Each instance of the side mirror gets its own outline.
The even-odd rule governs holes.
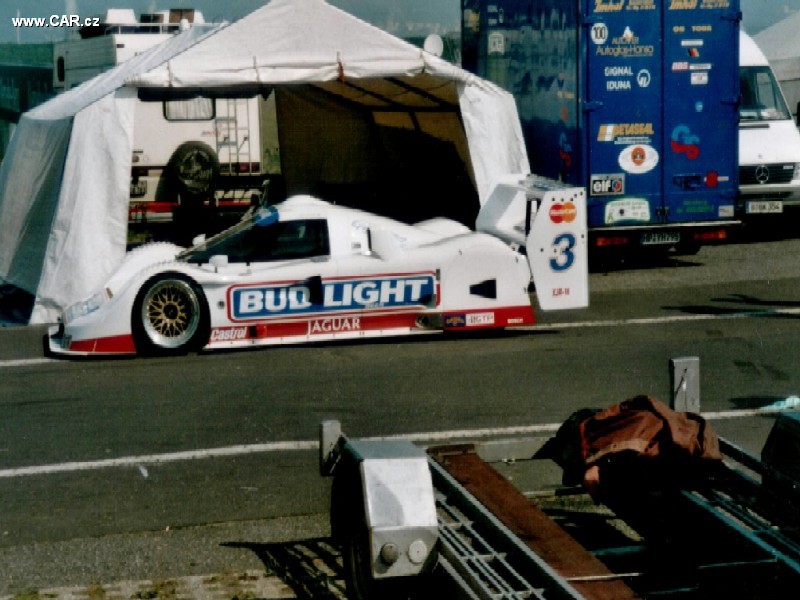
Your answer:
[[[229,263],[228,256],[226,255],[214,255],[210,257],[209,262],[210,265],[217,269],[223,267],[227,267]]]
[[[205,242],[206,240],[206,236],[204,233],[196,236],[192,239],[192,245],[195,246],[199,245]]]

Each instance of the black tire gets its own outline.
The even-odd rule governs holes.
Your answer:
[[[211,199],[216,189],[220,171],[220,166],[218,158],[214,150],[205,143],[192,141],[184,143],[175,151],[168,164],[168,173],[182,202],[203,199]]]
[[[347,595],[350,600],[416,600],[424,597],[423,591],[428,580],[428,574],[393,577],[386,579],[374,579],[371,574],[370,555],[370,542],[366,524],[355,525],[351,532],[343,538],[341,550],[342,555]],[[434,556],[432,563],[436,560]]]
[[[131,317],[134,340],[137,350],[143,354],[179,354],[200,349],[206,344],[209,335],[210,321],[208,306],[204,293],[197,283],[184,275],[177,273],[164,273],[153,277],[142,286],[135,300]]]

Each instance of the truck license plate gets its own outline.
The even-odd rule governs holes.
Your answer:
[[[746,214],[774,214],[783,212],[783,203],[779,199],[774,201],[748,201],[746,204]]]
[[[649,232],[643,234],[641,240],[642,245],[650,245],[673,244],[680,242],[680,232]]]

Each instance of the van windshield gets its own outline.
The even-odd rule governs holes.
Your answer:
[[[739,111],[741,121],[763,121],[782,120],[791,119],[791,115],[780,89],[769,66],[740,67],[740,84],[741,102]]]

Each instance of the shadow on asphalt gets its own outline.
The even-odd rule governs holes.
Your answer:
[[[292,590],[299,600],[347,600],[346,585],[344,579],[344,569],[341,554],[328,538],[318,538],[290,542],[269,544],[233,542],[223,544],[223,546],[250,550],[262,561],[266,568]],[[424,579],[424,584],[406,596],[407,586],[400,585],[398,589],[406,591],[392,596],[394,598],[407,598],[411,600],[438,600],[463,597],[463,591],[443,569],[435,567],[430,576]]]
[[[790,319],[795,319],[800,318],[800,315],[782,313],[773,311],[763,306],[755,307],[742,306],[733,308],[707,305],[692,305],[676,306],[664,305],[661,309],[678,311],[690,315],[698,315],[723,316],[755,315],[773,318]],[[800,306],[797,303],[793,306]]]
[[[778,241],[800,238],[800,209],[788,209],[783,213],[775,215],[762,215],[755,217],[750,217],[731,239],[729,243],[737,243],[741,244]]]
[[[607,273],[634,270],[669,268],[687,268],[703,266],[703,263],[690,256],[675,253],[671,250],[664,249],[662,250],[643,250],[635,253],[631,251],[624,252],[615,252],[597,251],[589,256],[589,273]]]
[[[267,544],[261,543],[233,542],[222,544],[227,547],[247,549],[251,551],[264,563],[265,567],[281,579],[295,594],[300,600],[313,600],[346,599],[345,587],[341,554],[326,537],[288,542]]]
[[[590,273],[606,273],[620,271],[665,268],[690,268],[704,265],[701,258],[696,258],[691,254],[681,254],[672,249],[646,248],[615,250],[590,250]],[[762,215],[749,218],[743,225],[732,230],[727,241],[722,245],[741,245],[785,241],[800,238],[800,210],[788,210],[780,215]]]
[[[750,396],[746,397],[738,397],[730,398],[729,401],[735,410],[759,410],[768,407],[777,405],[782,402],[785,402],[786,397],[766,396]],[[770,419],[775,419],[775,414],[766,413],[759,418]]]
[[[0,283],[0,326],[5,325],[24,325],[28,323],[33,308],[34,300],[34,296],[12,285]]]
[[[721,303],[714,305],[682,305],[678,306],[668,305],[662,306],[662,309],[679,311],[685,314],[694,315],[734,316],[746,314],[751,315],[757,315],[769,318],[794,319],[800,318],[800,316],[788,310],[800,308],[800,301],[776,300],[766,300],[742,294],[731,294],[727,296],[711,298],[712,302]]]
[[[712,301],[719,302],[724,302],[732,304],[740,304],[749,307],[756,307],[769,309],[784,308],[793,308],[800,307],[800,301],[763,300],[743,294],[731,294],[725,297],[712,298]]]

